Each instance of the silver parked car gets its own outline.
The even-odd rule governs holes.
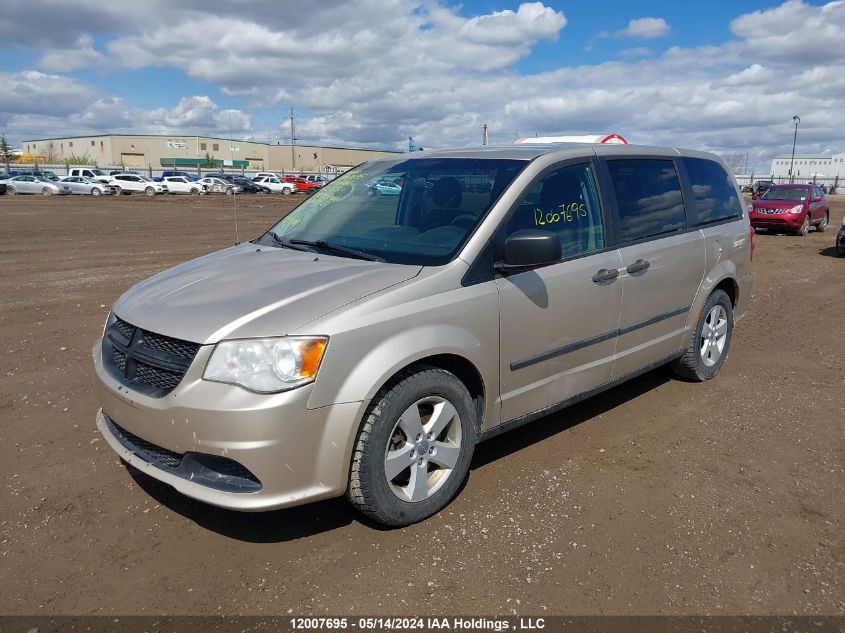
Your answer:
[[[9,179],[5,181],[8,195],[23,194],[38,194],[46,196],[55,195],[64,195],[72,193],[69,186],[60,182],[53,182],[45,177],[32,175],[21,175]]]
[[[734,324],[745,314],[751,295],[752,232],[736,183],[718,157],[703,152],[624,145],[521,146],[427,152],[368,162],[331,182],[256,239],[172,268],[134,286],[115,302],[92,353],[99,397],[98,429],[122,459],[189,496],[220,507],[253,511],[286,507],[344,494],[360,511],[389,526],[407,525],[436,513],[452,499],[465,479],[476,444],[667,363],[683,378],[700,382],[715,377],[728,355]],[[371,197],[369,184],[380,179],[404,183],[398,196]]]
[[[113,188],[109,185],[80,176],[67,176],[60,180],[61,184],[67,185],[73,194],[98,196],[115,193]]]

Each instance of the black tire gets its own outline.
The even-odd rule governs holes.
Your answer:
[[[199,189],[193,188],[190,191],[190,195],[194,195],[195,196],[199,195]]]
[[[7,186],[6,193],[11,196],[13,196],[17,194],[16,190],[14,186]]]
[[[96,197],[101,195],[101,190],[95,187],[91,189],[91,195]]]
[[[149,197],[153,197],[157,194],[156,193],[155,189],[152,187],[146,187],[144,191],[145,195]]]
[[[121,188],[118,186],[113,186],[113,195],[118,196],[122,194],[123,193]]]
[[[682,355],[671,363],[671,368],[678,376],[692,381],[701,382],[711,379],[717,374],[728,355],[733,332],[733,313],[731,300],[723,290],[717,289],[709,296],[702,309],[698,322]],[[702,348],[705,337],[704,330],[708,317],[716,306],[721,306],[725,313],[727,322],[726,339],[718,359],[713,365],[708,366],[702,355]]]
[[[285,195],[291,195],[292,191],[288,188],[286,187],[282,189],[282,194]]]
[[[348,500],[361,512],[379,523],[395,527],[410,525],[433,515],[448,504],[460,488],[467,474],[476,443],[477,431],[475,408],[467,389],[457,377],[443,369],[421,365],[401,373],[375,396],[365,415],[353,452],[347,496]],[[460,440],[457,461],[442,483],[427,498],[413,502],[400,498],[393,490],[385,472],[385,462],[388,448],[401,431],[398,426],[400,416],[416,403],[430,397],[443,399],[453,406],[457,416],[446,428],[457,422],[460,430]],[[418,466],[412,451],[409,466],[398,474],[394,480]],[[426,461],[426,480],[436,471],[437,465],[430,471]],[[406,446],[412,442],[412,438],[406,438]],[[421,455],[432,449],[422,449]]]
[[[795,230],[795,234],[798,236],[805,236],[808,234],[811,222],[810,221],[810,217],[808,213],[805,217],[801,227]]]
[[[48,187],[44,187],[41,192],[43,196],[49,196],[53,195],[53,191]]]
[[[824,232],[829,224],[829,212],[826,212],[825,215],[818,225],[816,225],[816,232]]]
[[[228,195],[233,195],[234,193],[234,191],[232,187],[229,187],[225,189],[225,194]]]

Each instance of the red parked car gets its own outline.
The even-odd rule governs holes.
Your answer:
[[[829,222],[829,201],[819,186],[811,184],[796,184],[777,184],[769,188],[760,198],[753,200],[750,215],[751,226],[757,229],[768,229],[793,232],[802,236],[807,234],[811,226],[815,226],[817,231],[821,232],[825,230]]]
[[[298,192],[303,192],[310,194],[321,188],[322,184],[317,182],[311,182],[302,177],[294,176],[284,176],[282,179],[283,182],[287,182],[295,184]]]

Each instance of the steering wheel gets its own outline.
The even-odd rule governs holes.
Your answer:
[[[456,216],[450,223],[451,226],[453,226],[469,230],[472,227],[476,220],[476,218],[473,214],[464,213]]]

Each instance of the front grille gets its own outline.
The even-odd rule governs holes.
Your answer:
[[[143,336],[143,341],[146,347],[185,358],[193,358],[198,350],[199,345],[189,342],[149,332],[145,332]]]
[[[169,391],[171,391],[180,383],[183,374],[152,366],[142,362],[138,362],[136,368],[135,381]]]
[[[201,346],[199,344],[170,337],[138,328],[113,315],[103,341],[103,361],[112,374],[124,384],[138,391],[154,397],[163,397],[175,389],[181,381]]]
[[[126,361],[126,355],[122,352],[113,347],[112,350],[112,358],[115,365],[117,367],[122,371],[125,371]]]
[[[116,330],[124,336],[127,340],[131,339],[134,330],[133,326],[118,318],[115,322],[113,326]]]

